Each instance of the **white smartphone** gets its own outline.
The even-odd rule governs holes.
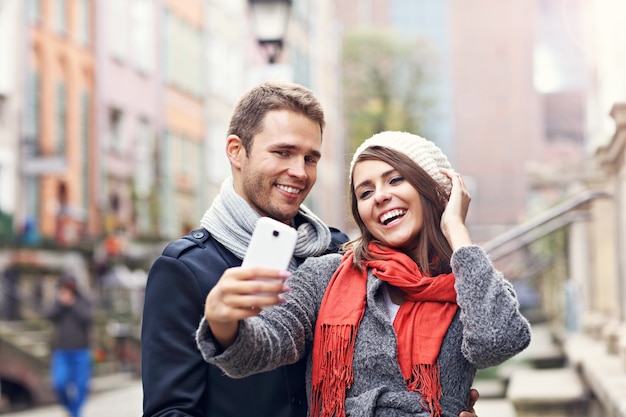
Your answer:
[[[259,266],[276,269],[287,270],[294,251],[297,239],[297,231],[293,228],[276,220],[267,217],[263,217],[258,220],[245,256],[241,266]]]
[[[268,217],[261,217],[257,223],[241,266],[259,266],[282,270],[287,270],[294,251],[297,239],[297,231],[293,228],[283,223]],[[262,276],[258,279],[264,279]]]

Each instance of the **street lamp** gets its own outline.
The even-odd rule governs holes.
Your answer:
[[[268,63],[274,64],[283,47],[283,41],[286,31],[292,0],[248,0],[251,7],[252,18],[256,37],[259,44],[266,52],[268,57]]]

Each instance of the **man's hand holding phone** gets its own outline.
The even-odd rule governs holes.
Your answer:
[[[262,308],[267,308],[280,303],[283,299],[281,294],[290,291],[284,282],[291,274],[287,271],[295,246],[297,235],[295,230],[287,225],[268,218],[261,218],[257,224],[245,257],[241,267],[230,268],[225,271],[219,281],[206,297],[205,310],[205,317],[217,342],[225,349],[235,341],[238,328],[238,321],[258,314]]]
[[[250,267],[255,266],[280,270],[288,270],[297,239],[297,233],[295,229],[283,223],[267,217],[261,217],[257,223],[245,256],[242,263],[242,267]],[[272,278],[264,275],[259,275],[258,279],[265,280]]]

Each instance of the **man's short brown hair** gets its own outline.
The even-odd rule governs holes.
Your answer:
[[[298,84],[285,81],[269,81],[256,86],[243,95],[238,102],[231,118],[228,135],[237,135],[241,140],[246,153],[250,152],[254,136],[261,131],[264,118],[268,112],[276,110],[288,110],[302,115],[318,124],[322,133],[325,126],[324,113],[320,103],[311,90]]]

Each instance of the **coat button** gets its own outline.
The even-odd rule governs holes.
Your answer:
[[[292,403],[297,406],[299,407],[303,405],[303,402],[301,397],[294,397],[296,396],[292,397]]]
[[[192,236],[193,238],[200,239],[204,237],[204,233],[200,231],[197,231],[192,234]]]

